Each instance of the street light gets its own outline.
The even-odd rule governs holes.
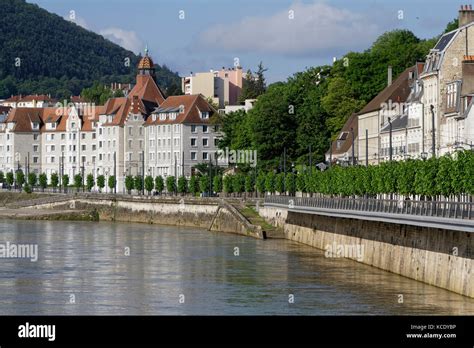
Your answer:
[[[428,157],[428,153],[426,152],[422,152],[420,155],[424,162]]]

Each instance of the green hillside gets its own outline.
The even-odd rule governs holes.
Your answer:
[[[12,94],[49,93],[56,97],[65,97],[79,94],[84,87],[91,86],[95,80],[105,83],[114,82],[133,82],[136,74],[136,67],[140,57],[95,33],[87,30],[54,14],[50,13],[34,4],[27,3],[23,0],[0,0],[1,15],[0,20],[0,98],[7,97]],[[158,83],[166,90],[174,85],[181,85],[179,77],[165,66],[156,66]],[[129,67],[125,63],[127,57],[130,62]]]

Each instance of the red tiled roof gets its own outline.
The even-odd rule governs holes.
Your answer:
[[[172,120],[167,117],[166,120],[160,120],[158,116],[154,122],[151,117],[148,117],[147,122],[148,125],[155,124],[173,124],[177,123],[196,124],[208,124],[210,119],[202,119],[199,112],[205,111],[209,112],[209,118],[217,111],[204,99],[203,95],[198,95],[192,95],[170,96],[160,105],[160,108],[169,108],[182,109],[182,112],[177,115],[176,119]]]
[[[128,96],[130,99],[137,95],[141,99],[148,101],[153,102],[159,105],[164,101],[164,96],[162,92],[153,79],[150,75],[137,75],[137,79],[136,84],[130,92]]]

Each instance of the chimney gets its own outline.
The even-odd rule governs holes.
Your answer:
[[[388,67],[387,78],[387,86],[390,86],[392,83],[392,66],[390,66]]]
[[[472,5],[461,5],[461,7],[459,11],[459,19],[458,17],[459,23],[459,27],[461,27],[473,22],[474,22],[474,12],[472,9]]]

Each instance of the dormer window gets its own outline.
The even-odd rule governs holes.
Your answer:
[[[204,119],[208,119],[209,117],[209,112],[207,111],[201,111],[201,118]]]
[[[152,120],[155,121],[156,121],[156,114],[153,114],[152,116]]]
[[[52,122],[54,123],[51,123],[51,127],[52,129],[56,129],[56,123]]]
[[[113,117],[114,116],[110,115],[108,117],[108,122],[111,123],[113,119]]]
[[[164,113],[160,113],[160,120],[164,121],[165,119],[166,121],[166,114]]]
[[[39,129],[39,123],[37,122],[32,122],[32,128],[35,130]]]

